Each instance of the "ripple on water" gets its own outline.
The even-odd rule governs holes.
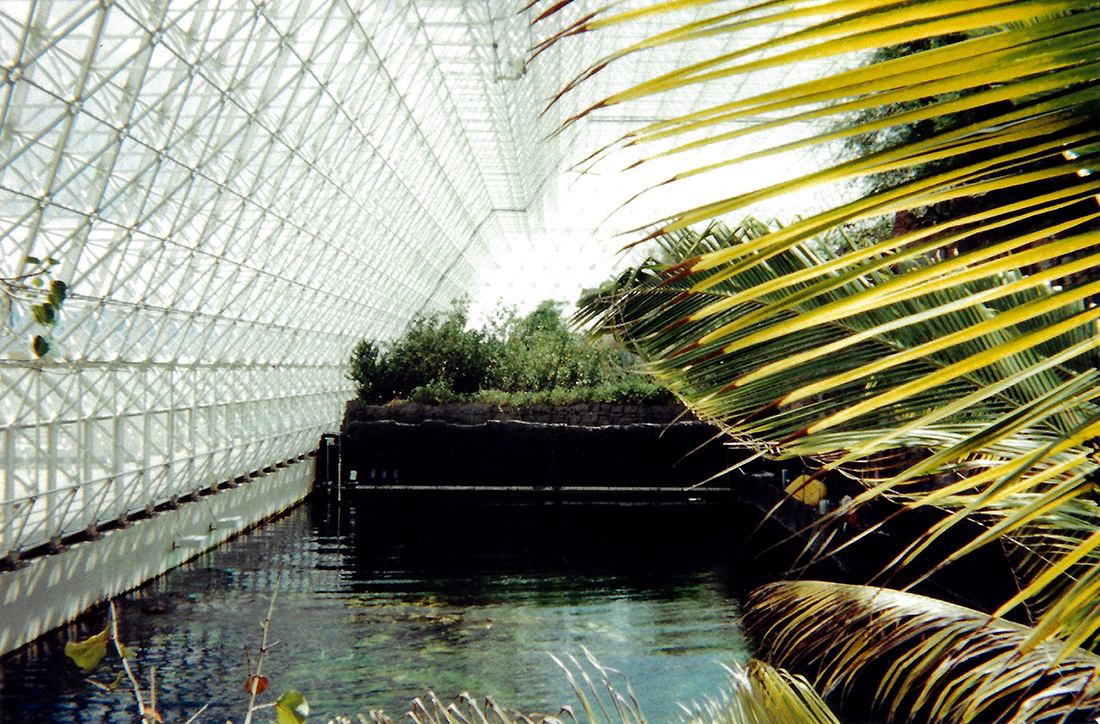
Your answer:
[[[519,710],[553,712],[574,701],[567,680],[547,654],[582,656],[583,648],[627,676],[651,721],[678,720],[677,704],[716,694],[725,677],[719,664],[745,660],[749,654],[740,628],[727,517],[719,509],[658,506],[613,507],[505,506],[482,508],[395,503],[337,507],[309,502],[118,600],[123,639],[139,652],[138,665],[156,667],[160,708],[168,721],[182,721],[210,702],[200,722],[243,720],[246,660],[253,661],[270,595],[280,581],[271,635],[278,641],[263,664],[274,694],[291,687],[305,694],[318,722],[337,714],[383,709],[393,715],[403,712],[412,698],[431,690],[446,700],[467,691]],[[0,720],[30,724],[129,722],[132,704],[125,690],[103,691],[87,679],[111,680],[108,669],[86,678],[63,656],[64,641],[102,631],[107,612],[100,610],[0,661]]]

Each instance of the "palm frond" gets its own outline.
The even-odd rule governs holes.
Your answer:
[[[491,697],[486,697],[482,706],[468,693],[462,693],[457,700],[445,703],[433,692],[429,692],[424,696],[413,699],[408,710],[399,717],[398,721],[410,720],[416,724],[565,724],[559,718],[539,714],[527,714],[501,706]],[[358,718],[362,724],[394,724],[394,719],[381,710],[370,710],[369,717],[359,713]],[[337,716],[336,721],[350,724],[350,720]]]
[[[583,652],[588,662],[596,671],[600,678],[600,686],[596,685],[585,666],[572,656],[568,656],[571,666],[552,654],[550,656],[565,674],[586,716],[586,724],[647,724],[646,718],[628,680],[620,671],[602,665],[586,648]],[[610,711],[615,711],[615,717],[611,716]]]
[[[814,672],[815,682],[825,693],[870,684],[876,705],[885,708],[891,717],[901,716],[912,720],[966,722],[1001,717],[999,721],[1026,723],[1058,720],[1074,712],[1078,718],[1100,707],[1100,657],[1078,648],[1068,656],[1061,655],[1058,643],[1044,643],[1021,654],[1021,645],[1035,634],[1028,627],[928,597],[881,588],[809,581],[775,583],[752,592],[747,603],[745,624],[760,643],[762,657],[797,671]]]
[[[686,715],[682,724],[839,724],[838,720],[811,685],[803,678],[754,659],[741,666],[729,667],[729,681],[720,694],[690,708],[685,707]]]
[[[839,724],[837,719],[811,685],[803,678],[758,660],[750,660],[746,664],[726,667],[730,677],[721,692],[691,705],[680,704],[685,714],[682,724]],[[553,660],[563,669],[585,714],[587,724],[645,724],[646,719],[626,677],[620,671],[603,666],[591,653],[585,650],[586,663],[596,670],[599,684],[590,676],[586,666],[570,655],[568,664],[552,654]],[[562,724],[556,720],[550,724]]]
[[[1004,262],[1004,251],[983,249],[962,255],[961,263],[928,264],[921,233],[877,243],[840,267],[827,239],[812,247],[786,248],[763,257],[762,242],[783,233],[727,229],[716,223],[701,236],[686,230],[669,239],[670,250],[757,246],[756,262],[730,273],[732,264],[695,272],[682,263],[661,269],[655,260],[625,275],[618,286],[582,300],[581,319],[596,319],[651,361],[648,368],[707,417],[728,425],[734,433],[779,442],[787,455],[845,454],[852,460],[901,445],[936,446],[968,439],[970,431],[1001,420],[1006,431],[994,441],[1008,451],[1033,449],[1035,439],[1061,440],[1066,433],[1094,420],[1098,410],[1091,402],[1090,386],[1072,380],[1092,381],[1092,373],[1075,373],[1065,364],[1094,348],[1091,334],[1078,338],[1071,333],[1100,315],[1078,295],[1052,291],[1049,275],[1023,275]],[[1043,354],[1043,344],[1061,337],[1073,342],[1053,358]],[[846,443],[840,449],[830,434],[842,425]],[[1023,423],[1029,424],[1027,441],[1015,446]],[[1005,417],[1029,409],[1023,420]],[[911,253],[911,241],[923,254]]]
[[[1025,587],[997,613],[1029,601],[1044,614],[1036,628],[1013,638],[1025,657],[1041,650],[1063,663],[1096,642],[1100,627],[1100,514],[1093,477],[1100,464],[1100,412],[1096,347],[1100,338],[1100,4],[1086,0],[764,0],[746,5],[692,0],[673,0],[619,13],[616,6],[585,18],[547,42],[694,8],[700,15],[604,57],[566,88],[556,103],[603,70],[661,48],[721,37],[733,38],[732,50],[661,72],[577,112],[575,121],[619,105],[780,68],[810,69],[762,92],[693,107],[630,131],[617,144],[652,147],[651,158],[685,159],[683,168],[665,184],[789,151],[846,148],[832,163],[782,182],[711,200],[639,226],[666,251],[587,299],[581,313],[646,358],[650,370],[699,413],[739,440],[778,456],[818,459],[823,472],[845,470],[868,486],[857,505],[880,495],[897,496],[909,507],[942,507],[948,514],[898,556],[897,565],[910,564],[958,520],[979,519],[987,531],[942,562],[946,564],[997,538],[1009,537],[1029,554],[1020,566]],[[786,226],[726,228],[715,220],[776,196],[832,183],[862,183],[867,192]],[[781,129],[786,139],[724,154],[723,143]],[[905,465],[889,470],[871,463],[900,449],[912,450]],[[704,148],[709,157],[702,166],[691,160]]]
[[[820,239],[817,244],[766,252],[762,242],[786,232],[753,223],[732,231],[716,223],[701,236],[687,229],[665,239],[668,266],[652,260],[583,302],[581,317],[594,320],[648,360],[650,369],[703,417],[715,421],[733,437],[780,455],[817,458],[824,470],[843,470],[863,480],[869,489],[855,501],[859,505],[881,494],[903,496],[910,508],[936,506],[952,513],[896,559],[909,564],[953,523],[974,515],[988,523],[987,532],[943,562],[948,563],[1001,536],[1009,536],[1034,555],[1024,572],[1031,582],[1009,607],[1031,600],[1046,608],[1048,616],[1037,634],[1069,637],[1069,649],[1090,641],[1100,626],[1100,613],[1086,597],[1100,571],[1100,552],[1091,538],[1100,521],[1090,476],[1098,468],[1094,440],[1100,427],[1096,371],[1076,363],[1095,348],[1096,305],[1080,295],[1054,289],[1051,280],[1072,270],[1072,263],[1025,275],[1000,245],[981,247],[932,264],[928,258],[952,239],[914,232],[836,254],[831,249],[848,242],[842,237]],[[726,274],[735,261],[697,272],[681,259],[705,248],[708,252],[754,245],[767,260]],[[866,461],[901,448],[918,450],[908,468],[863,470]],[[1046,245],[1019,254],[1033,260]],[[1057,546],[1051,542],[1051,530],[1062,532]],[[719,275],[723,278],[698,292],[697,288]],[[1073,593],[1055,606],[1057,595]]]
[[[712,14],[625,47],[598,61],[564,89],[562,96],[610,66],[661,47],[725,35],[743,43],[736,50],[671,70],[611,95],[574,116],[575,121],[617,105],[791,65],[831,67],[825,60],[836,60],[836,70],[820,77],[704,108],[639,127],[622,138],[620,144],[633,145],[686,137],[683,142],[649,157],[669,156],[779,128],[787,128],[793,139],[697,167],[686,167],[669,182],[786,151],[815,147],[922,122],[961,118],[918,140],[838,164],[771,187],[713,201],[656,221],[662,234],[735,212],[778,194],[891,170],[924,167],[947,156],[957,161],[951,169],[905,185],[893,199],[905,209],[1029,183],[1018,172],[1020,163],[1040,164],[1049,179],[1070,179],[1097,165],[1100,137],[1097,120],[1100,7],[1084,0],[999,0],[902,2],[898,0],[799,0],[762,2],[728,9],[725,3],[672,1],[618,14],[609,9],[589,17],[546,42],[694,7],[715,7]],[[853,59],[887,46],[953,36],[960,41],[853,69]],[[864,198],[844,211],[852,219],[877,214],[887,198]],[[763,27],[780,29],[772,38],[754,42],[752,32]]]

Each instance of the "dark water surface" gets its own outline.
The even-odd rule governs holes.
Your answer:
[[[736,593],[746,585],[730,566],[733,545],[729,513],[723,506],[591,505],[486,505],[373,501],[340,506],[322,499],[307,503],[119,600],[122,637],[139,655],[135,663],[144,676],[155,665],[159,708],[167,722],[182,722],[210,702],[198,722],[244,721],[246,658],[255,658],[268,601],[280,581],[270,635],[278,641],[263,664],[274,695],[293,687],[310,701],[312,723],[380,708],[396,718],[429,689],[446,701],[466,692],[524,711],[553,713],[576,702],[566,679],[547,653],[583,658],[582,647],[626,674],[651,722],[678,720],[678,703],[717,694],[726,677],[720,665],[747,660]],[[88,678],[63,655],[64,641],[102,631],[109,617],[104,608],[0,661],[0,722],[133,722],[132,696],[125,688],[106,693],[87,679],[109,682],[121,668],[111,659]]]

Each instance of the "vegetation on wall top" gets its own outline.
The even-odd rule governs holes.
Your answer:
[[[546,300],[528,315],[520,316],[513,310],[499,310],[486,330],[468,329],[468,309],[466,303],[457,300],[446,313],[414,317],[401,337],[387,344],[364,339],[355,346],[349,363],[350,377],[356,384],[359,401],[378,405],[401,399],[436,404],[465,401],[499,404],[566,404],[576,402],[667,403],[675,400],[669,392],[643,378],[633,367],[634,356],[606,339],[590,341],[581,333],[571,330],[561,313],[562,303]]]

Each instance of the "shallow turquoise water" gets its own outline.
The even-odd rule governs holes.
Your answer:
[[[293,687],[310,700],[312,722],[325,722],[334,715],[383,709],[396,719],[415,697],[432,691],[446,701],[466,692],[521,711],[551,713],[576,702],[567,680],[550,656],[582,658],[586,648],[602,663],[625,673],[651,723],[679,719],[679,703],[717,694],[725,678],[721,665],[745,660],[749,653],[739,625],[738,591],[747,585],[729,565],[733,548],[728,511],[718,506],[501,506],[383,502],[339,506],[323,500],[307,503],[118,601],[124,639],[139,652],[137,663],[142,672],[156,666],[160,709],[168,722],[181,722],[210,702],[199,722],[243,721],[246,658],[254,661],[261,634],[259,626],[278,580],[271,636],[278,641],[263,664],[274,694]],[[102,610],[0,662],[0,722],[130,722],[132,717],[126,691],[100,691],[63,656],[64,641],[103,629],[107,616]],[[109,682],[113,674],[106,668],[91,678]]]

